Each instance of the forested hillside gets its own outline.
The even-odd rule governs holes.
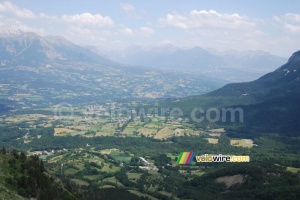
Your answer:
[[[45,171],[44,165],[42,161],[36,156],[32,156],[28,157],[23,152],[19,152],[14,149],[7,150],[3,147],[0,154],[0,197],[7,199],[13,200],[14,199],[35,198],[39,200],[52,200],[56,199],[65,200],[77,199],[63,187],[60,181],[48,175]]]

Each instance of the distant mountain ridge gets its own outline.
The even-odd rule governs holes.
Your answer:
[[[227,51],[220,53],[222,54],[216,54],[221,56],[223,61],[229,66],[235,67],[239,68],[241,66],[246,69],[256,71],[254,70],[264,73],[270,72],[274,70],[274,66],[279,66],[285,63],[286,62],[286,58],[281,57],[273,55],[267,52],[261,51],[255,51],[251,50],[249,51],[245,51],[241,52],[235,51]]]
[[[132,46],[124,51],[97,51],[94,47],[87,48],[75,44],[62,37],[52,36],[41,37],[35,33],[18,31],[0,31],[0,67],[9,64],[18,64],[22,65],[27,64],[35,65],[44,64],[63,64],[72,62],[98,64],[108,66],[124,66],[123,63],[129,68],[133,66],[142,69],[146,68],[159,69],[163,69],[189,72],[218,79],[222,79],[228,82],[237,82],[254,80],[262,75],[275,69],[274,66],[278,66],[283,65],[286,59],[264,52],[258,51],[236,52],[237,51],[217,52],[207,50],[197,46],[192,48],[182,49],[170,44],[158,47],[150,47]]]
[[[213,77],[221,77],[226,80],[233,82],[249,81],[257,78],[264,74],[274,70],[274,66],[281,66],[287,59],[278,56],[272,55],[266,52],[260,51],[247,51],[243,52],[233,51],[220,52],[212,50],[208,50],[197,46],[190,48],[180,48],[169,44],[164,46],[154,47],[143,47],[134,45],[129,47],[123,51],[113,51],[109,52],[104,50],[100,52],[107,55],[113,60],[122,63],[133,65],[156,68],[157,69],[180,70],[184,71],[195,72]]]

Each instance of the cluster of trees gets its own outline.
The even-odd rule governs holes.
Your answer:
[[[23,130],[18,128],[17,126],[0,126],[0,143],[4,144],[11,141],[24,136],[27,132],[27,131],[23,129]]]
[[[164,167],[165,167],[171,164],[171,159],[169,156],[168,158],[166,154],[158,154],[157,156],[153,156],[152,158],[154,161],[155,166],[159,167],[157,168]]]
[[[57,199],[68,200],[77,199],[63,187],[61,183],[50,176],[45,172],[43,161],[36,156],[27,157],[24,152],[18,152],[17,150],[13,149],[7,152],[4,146],[1,151],[0,157],[4,162],[1,166],[4,170],[8,170],[9,172],[5,179],[7,186],[12,190],[16,191],[20,195],[27,198],[34,198],[44,200],[50,200]]]
[[[186,181],[178,193],[178,197],[182,197],[196,199],[243,199],[288,199],[295,200],[300,198],[299,188],[300,190],[300,180],[297,174],[295,174],[288,172],[282,167],[266,162],[264,163],[261,162],[257,163],[252,163],[235,165],[237,164],[229,164],[219,169],[206,174],[200,177],[196,177],[189,181]],[[243,184],[235,184],[228,188],[225,184],[215,182],[216,178],[226,176],[237,175],[235,174],[247,175]]]
[[[102,189],[90,187],[88,191],[84,193],[83,197],[81,198],[84,200],[94,200],[105,199],[124,200],[148,200],[148,198],[142,197],[138,197],[137,195],[133,194],[126,190],[121,188],[110,188]]]

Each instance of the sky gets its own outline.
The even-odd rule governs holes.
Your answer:
[[[288,57],[294,52],[300,50],[300,0],[173,0],[99,0],[23,0],[16,0],[6,1],[0,0],[0,31],[17,30],[35,32],[43,36],[52,35],[63,36],[77,44],[97,46],[103,49],[124,49],[130,45],[153,46],[158,46],[170,44],[180,47],[188,47],[199,46],[205,48],[210,48],[222,51],[229,50],[245,51],[250,50],[259,50],[266,51],[279,56]]]

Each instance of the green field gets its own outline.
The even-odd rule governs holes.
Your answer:
[[[121,156],[112,156],[115,160],[126,163],[129,163],[131,159],[131,157]]]
[[[287,167],[287,171],[294,173],[300,173],[300,168],[291,167]]]
[[[79,170],[73,168],[70,168],[66,169],[64,173],[67,175],[73,175],[79,171]]]
[[[104,180],[101,182],[106,183],[116,184],[118,186],[124,187],[124,185],[118,181],[115,177],[108,177],[110,178],[102,179]]]
[[[82,180],[76,179],[72,179],[70,180],[77,184],[81,186],[88,186],[89,185],[88,182]]]
[[[134,190],[130,190],[128,191],[134,194],[135,194],[140,197],[149,198],[151,200],[158,200],[158,199],[150,195],[142,193],[138,191]]]

